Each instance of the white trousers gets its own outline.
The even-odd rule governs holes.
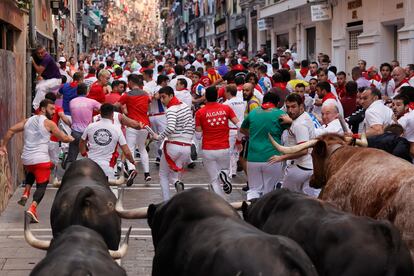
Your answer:
[[[219,173],[222,171],[228,175],[230,160],[229,149],[224,149],[220,150],[203,150],[203,164],[206,169],[210,179],[210,189],[213,189],[215,193],[216,193],[225,199],[225,194],[222,188],[222,184],[219,177]]]
[[[229,166],[230,174],[229,172],[230,177],[234,174],[238,173],[237,172],[237,162],[239,158],[239,153],[240,153],[236,148],[237,132],[239,131],[231,129],[229,133],[229,140],[230,146],[229,150],[230,158],[230,168]]]
[[[178,180],[181,178],[181,173],[173,171],[169,166],[165,158],[165,152],[163,151],[160,162],[159,174],[160,178],[160,183],[162,192],[163,200],[165,201],[170,199],[170,184],[174,184]],[[170,157],[179,168],[183,167],[187,163],[190,157],[191,151],[190,146],[186,146],[176,145],[170,143],[166,145],[166,149]]]
[[[59,78],[55,78],[55,79],[42,80],[38,82],[35,89],[36,93],[35,97],[32,104],[35,110],[39,107],[40,103],[44,98],[45,100],[45,96],[48,92],[52,92],[57,93],[58,90],[62,82],[63,81]]]
[[[304,170],[300,168],[296,165],[288,165],[286,168],[282,187],[296,192],[304,193],[312,197],[318,198],[321,189],[314,189],[309,186],[309,180],[313,173],[313,170]]]
[[[149,158],[148,153],[146,149],[145,143],[148,135],[148,131],[146,129],[142,129],[138,130],[131,128],[127,128],[126,131],[126,141],[131,152],[134,156],[135,148],[136,147],[137,147],[140,153],[141,162],[143,169],[145,173],[149,173]],[[135,169],[135,165],[131,163],[131,162],[127,160],[128,168],[128,170]]]
[[[165,129],[167,125],[166,117],[165,114],[161,114],[163,115],[159,115],[151,116],[149,117],[151,125],[151,127],[154,131],[154,132],[159,134],[163,132]],[[155,143],[157,150],[156,157],[160,158],[160,153],[161,141],[156,141]]]
[[[247,172],[249,185],[249,189],[247,193],[247,200],[249,200],[262,197],[265,194],[273,191],[277,183],[281,181],[283,177],[282,167],[281,163],[270,164],[266,162],[247,162]]]

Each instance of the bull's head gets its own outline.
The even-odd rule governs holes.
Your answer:
[[[51,244],[51,240],[40,240],[34,236],[34,235],[31,230],[30,226],[31,216],[27,214],[27,212],[24,213],[25,218],[24,225],[24,236],[27,243],[33,247],[39,249],[44,250],[48,250]],[[129,238],[132,228],[131,226],[126,234],[124,239],[118,250],[114,251],[115,250],[108,250],[109,253],[113,259],[120,259],[124,257],[127,251],[129,242]]]
[[[336,151],[339,148],[352,142],[355,142],[355,145],[365,147],[368,145],[365,134],[362,135],[361,139],[356,139],[355,141],[351,141],[351,139],[347,139],[339,135],[333,134],[329,134],[321,136],[317,139],[313,139],[304,143],[289,147],[282,146],[276,142],[269,133],[269,138],[273,146],[280,152],[284,154],[294,154],[306,149],[313,148],[312,154],[313,168],[313,174],[310,180],[310,186],[314,188],[322,188],[326,183],[326,170],[329,159],[332,153]]]

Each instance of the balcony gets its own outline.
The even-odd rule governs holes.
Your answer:
[[[301,7],[302,6],[308,4],[308,0],[269,0],[266,2],[270,3],[260,10],[260,18],[270,17],[283,12]]]

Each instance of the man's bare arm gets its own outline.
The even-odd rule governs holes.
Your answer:
[[[53,121],[49,120],[45,120],[44,124],[45,124],[46,129],[52,133],[58,140],[67,143],[71,142],[75,139],[70,135],[67,135],[57,127],[57,126]]]
[[[2,140],[0,142],[0,152],[2,151],[6,153],[7,153],[7,146],[9,141],[15,134],[23,131],[24,130],[24,126],[27,121],[27,119],[25,119],[21,121],[9,128]]]

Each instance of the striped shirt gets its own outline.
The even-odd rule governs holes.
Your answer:
[[[187,143],[191,143],[192,141],[195,130],[195,126],[194,121],[190,107],[184,103],[180,103],[182,104],[172,106],[166,110],[167,125],[165,130],[159,135],[159,139],[162,140],[166,137],[169,141],[173,141]]]

